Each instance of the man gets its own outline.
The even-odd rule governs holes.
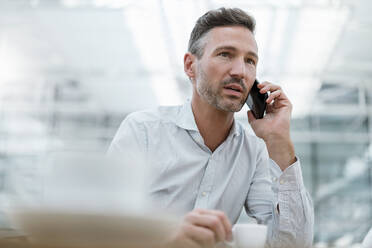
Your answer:
[[[254,36],[255,20],[242,10],[222,8],[208,12],[199,18],[191,34],[188,51],[184,57],[184,69],[193,86],[192,100],[182,106],[170,107],[161,107],[152,111],[144,111],[131,114],[124,120],[109,149],[109,154],[124,155],[134,150],[144,155],[150,175],[150,196],[163,207],[181,209],[185,214],[182,224],[170,243],[176,246],[182,244],[186,247],[211,247],[220,242],[231,239],[231,224],[236,222],[244,205],[248,215],[269,226],[267,245],[271,247],[311,247],[313,232],[313,209],[310,197],[304,188],[300,164],[295,155],[294,147],[290,138],[290,119],[292,106],[287,97],[279,86],[266,82],[259,85],[261,93],[269,92],[267,112],[263,119],[256,119],[249,110],[247,119],[257,136],[247,134],[242,125],[234,120],[234,113],[242,108],[256,77],[256,68],[258,60],[257,46]]]

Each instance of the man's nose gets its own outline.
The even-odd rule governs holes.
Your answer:
[[[244,78],[246,73],[246,69],[244,59],[237,59],[233,61],[230,73],[231,75],[231,77],[239,78],[240,79]]]

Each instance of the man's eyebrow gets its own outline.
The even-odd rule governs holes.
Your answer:
[[[217,48],[216,47],[215,52],[218,52],[222,50],[228,50],[237,51],[237,48],[236,48],[232,46],[222,46]],[[255,52],[251,51],[248,51],[247,54],[254,57],[258,60],[258,56]]]

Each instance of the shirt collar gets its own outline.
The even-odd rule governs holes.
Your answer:
[[[181,107],[180,111],[177,118],[175,122],[176,125],[184,129],[189,130],[195,131],[199,132],[199,131],[196,124],[193,112],[192,113],[191,101],[188,99]],[[241,131],[240,132],[239,126],[236,120],[234,119],[232,127],[230,131],[229,136],[233,134],[235,136],[239,136]]]
[[[231,129],[230,132],[229,136],[231,135],[238,136],[240,135],[240,131],[239,126],[235,118],[234,119],[233,124]]]
[[[183,105],[181,108],[177,118],[175,122],[176,125],[184,129],[188,130],[199,131],[196,124],[195,119],[193,114],[191,105],[191,101],[188,99]]]

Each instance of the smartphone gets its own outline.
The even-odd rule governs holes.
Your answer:
[[[249,93],[247,98],[246,103],[252,112],[256,119],[260,119],[263,118],[267,105],[266,101],[268,97],[267,93],[262,94],[258,91],[260,90],[257,86],[259,83],[256,79]]]

